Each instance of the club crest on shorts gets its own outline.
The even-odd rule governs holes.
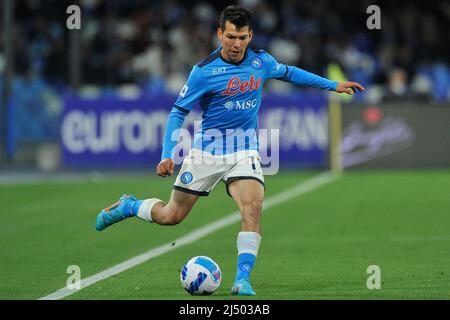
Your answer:
[[[187,171],[182,174],[180,179],[183,184],[188,184],[192,182],[193,178],[193,177],[192,173]]]

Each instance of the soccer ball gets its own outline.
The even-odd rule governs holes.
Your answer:
[[[197,256],[190,259],[183,267],[180,274],[180,280],[185,290],[192,295],[209,295],[216,291],[220,285],[222,278],[220,267],[214,260],[206,256]]]

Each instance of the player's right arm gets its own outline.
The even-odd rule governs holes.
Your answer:
[[[173,160],[174,156],[174,150],[179,137],[179,131],[181,128],[185,119],[185,118],[189,111],[180,108],[174,105],[169,115],[166,127],[163,143],[163,149],[162,153],[161,160],[156,169],[156,173],[160,176],[164,177],[167,176],[171,176],[173,173],[175,165]]]
[[[206,90],[205,80],[201,70],[198,66],[194,66],[186,83],[181,90],[177,100],[169,115],[163,142],[163,149],[160,163],[157,165],[156,172],[158,175],[163,177],[172,175],[174,170],[175,165],[173,160],[174,158],[175,147],[177,143],[184,120],[194,104]]]

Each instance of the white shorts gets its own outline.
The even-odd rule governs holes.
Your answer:
[[[255,150],[245,150],[230,154],[218,156],[196,149],[191,149],[183,161],[181,168],[173,188],[176,190],[200,196],[207,196],[217,184],[221,180],[225,182],[227,193],[231,196],[228,190],[229,184],[236,180],[251,179],[256,180],[264,186],[264,177],[262,172],[259,153]]]

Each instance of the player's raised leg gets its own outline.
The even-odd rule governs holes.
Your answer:
[[[199,196],[192,194],[176,190],[173,190],[169,201],[167,204],[160,200],[154,203],[151,198],[147,205],[143,204],[139,209],[137,215],[140,218],[149,222],[153,222],[162,225],[175,225],[184,220],[191,210]]]
[[[250,283],[250,277],[258,252],[261,239],[261,227],[260,222],[263,198],[264,198],[264,187],[260,182],[252,179],[241,180],[236,180],[228,185],[228,191],[238,205],[243,220],[241,225],[241,229],[237,238],[237,245],[238,253],[236,278],[231,293],[233,295],[256,295]]]
[[[148,222],[152,222],[163,225],[174,225],[180,223],[189,213],[199,196],[175,190],[173,190],[168,204],[157,198],[138,200],[133,195],[124,195],[115,203],[109,207],[101,211],[97,217],[96,222],[96,229],[99,231],[103,230],[109,226],[130,217],[136,216]]]

